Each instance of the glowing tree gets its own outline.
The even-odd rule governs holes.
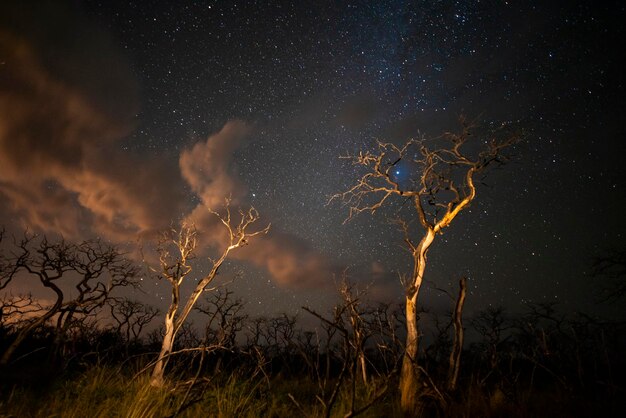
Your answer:
[[[420,399],[427,389],[420,377],[420,368],[417,361],[419,337],[416,309],[419,292],[422,285],[427,261],[427,254],[434,240],[476,197],[475,177],[488,167],[506,161],[501,152],[517,141],[518,137],[503,130],[494,131],[481,135],[474,135],[474,127],[461,120],[462,128],[461,133],[447,133],[428,141],[424,139],[410,139],[401,146],[379,141],[375,150],[342,157],[351,160],[354,165],[363,168],[365,172],[350,189],[331,198],[341,200],[349,209],[348,220],[358,213],[367,212],[374,214],[378,209],[392,205],[395,199],[398,204],[409,203],[408,215],[406,209],[396,221],[404,235],[404,242],[412,257],[413,271],[404,283],[405,291],[406,329],[407,333],[400,379],[401,405],[405,415],[419,415]],[[408,177],[402,176],[402,171],[409,171]]]
[[[192,225],[183,224],[180,230],[174,231],[163,239],[158,248],[161,270],[161,274],[171,285],[172,292],[170,305],[165,316],[165,331],[160,352],[151,376],[151,386],[162,386],[164,382],[164,371],[172,352],[176,336],[181,329],[196,303],[216,276],[223,263],[227,258],[230,252],[247,244],[252,237],[267,233],[269,225],[263,229],[249,233],[249,229],[259,218],[258,212],[252,207],[246,212],[239,212],[240,218],[238,225],[231,220],[231,215],[228,199],[224,215],[210,210],[219,220],[225,229],[226,233],[226,241],[219,257],[215,259],[209,259],[211,265],[208,273],[198,280],[193,290],[186,299],[181,311],[181,287],[185,279],[192,271],[191,261],[194,257],[197,247],[196,228]]]

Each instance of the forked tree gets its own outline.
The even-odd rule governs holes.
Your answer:
[[[159,310],[155,307],[143,303],[138,300],[125,297],[120,297],[116,298],[111,298],[108,303],[110,309],[111,319],[116,323],[112,326],[116,333],[122,337],[127,349],[131,344],[137,342],[143,329],[147,325],[159,314]]]
[[[375,150],[341,157],[349,160],[365,172],[349,190],[332,196],[331,200],[341,200],[349,209],[348,222],[354,215],[364,212],[374,213],[381,208],[394,205],[394,199],[400,210],[396,221],[404,235],[404,242],[412,257],[413,267],[410,277],[405,281],[406,339],[400,379],[401,405],[405,415],[415,416],[419,414],[422,382],[417,361],[419,337],[416,306],[427,262],[427,254],[434,240],[476,197],[476,177],[490,166],[504,162],[503,150],[518,141],[518,135],[500,131],[493,131],[479,135],[475,135],[475,127],[461,119],[462,130],[458,133],[446,133],[429,141],[423,138],[407,140],[402,146],[379,141]],[[402,169],[410,172],[408,177],[401,176]],[[410,209],[402,211],[408,202]]]
[[[173,350],[175,339],[198,300],[215,278],[220,268],[231,252],[247,244],[252,237],[269,232],[269,225],[264,228],[253,232],[249,231],[259,218],[259,214],[254,208],[250,208],[247,212],[239,211],[240,218],[238,223],[232,220],[229,203],[227,199],[224,215],[208,209],[221,222],[226,232],[226,241],[219,257],[215,259],[209,258],[210,266],[210,271],[199,280],[185,301],[181,299],[181,287],[185,279],[192,271],[191,261],[196,256],[197,242],[197,230],[193,225],[185,224],[178,231],[174,230],[163,238],[158,247],[161,275],[171,284],[171,302],[165,316],[165,326],[161,349],[152,372],[151,385],[159,387],[164,385],[164,372]]]
[[[318,338],[318,344],[311,357],[301,350],[302,358],[308,363],[313,378],[317,383],[319,392],[316,397],[321,404],[324,417],[332,416],[333,409],[342,392],[347,393],[349,411],[344,414],[344,418],[354,417],[363,413],[370,408],[387,393],[388,387],[389,375],[384,375],[382,379],[373,379],[368,376],[368,365],[369,361],[366,357],[366,348],[369,339],[374,339],[378,326],[372,326],[380,317],[379,309],[364,306],[363,296],[367,293],[358,289],[356,285],[349,282],[345,269],[338,287],[340,302],[333,308],[331,316],[325,316],[307,307],[302,308],[317,318],[321,321],[321,326],[326,335],[326,368],[322,364],[322,348]],[[358,405],[357,398],[357,380],[362,380],[363,385],[373,390],[369,400],[364,405]],[[331,374],[330,362],[333,357],[340,363],[339,373],[336,377]],[[335,335],[339,344],[332,350],[333,342]],[[301,408],[294,397],[290,393],[289,397]]]
[[[7,365],[17,348],[40,326],[57,317],[57,341],[62,338],[61,333],[66,331],[76,316],[93,312],[101,308],[115,289],[129,286],[138,287],[139,268],[124,256],[120,250],[99,240],[90,240],[75,244],[63,240],[51,241],[46,238],[26,233],[20,242],[13,242],[13,247],[0,252],[0,290],[7,288],[14,281],[29,283],[33,278],[54,294],[50,303],[43,306],[38,304],[36,309],[21,313],[29,313],[29,317],[17,331],[14,338],[0,358],[0,366]]]

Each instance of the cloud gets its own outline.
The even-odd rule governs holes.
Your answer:
[[[186,221],[195,224],[199,230],[203,244],[223,248],[228,238],[226,229],[208,209],[223,211],[226,197],[231,196],[230,206],[234,223],[238,222],[238,209],[247,210],[249,204],[246,200],[246,188],[233,173],[233,153],[249,139],[251,128],[241,121],[230,121],[218,132],[181,153],[179,165],[183,177],[199,197],[201,201],[187,217]],[[337,268],[333,267],[328,259],[312,249],[308,242],[274,228],[266,235],[255,237],[250,244],[231,253],[233,258],[250,263],[267,271],[277,284],[290,287],[318,287],[328,284]],[[261,213],[261,218],[256,224],[251,226],[250,232],[262,229],[269,223],[267,216]]]
[[[119,243],[129,242],[163,229],[182,217],[197,224],[205,239],[205,244],[215,247],[223,246],[227,237],[223,227],[206,208],[218,210],[223,207],[225,197],[231,196],[232,211],[250,206],[246,199],[247,188],[233,172],[234,154],[251,136],[252,128],[241,121],[230,121],[219,131],[184,150],[176,160],[170,157],[150,157],[124,152],[118,144],[132,133],[139,102],[138,89],[124,57],[106,36],[68,11],[45,2],[42,10],[16,12],[9,6],[0,11],[0,179],[0,216],[16,226],[46,233],[59,233],[69,239],[82,239],[97,235]],[[311,248],[310,243],[274,228],[269,234],[258,238],[248,246],[233,253],[233,257],[267,271],[280,286],[311,287],[330,282],[335,269],[326,258]],[[272,214],[262,214],[259,230],[267,225]],[[201,201],[194,207],[190,200],[189,188]],[[41,19],[46,12],[54,15],[55,19]]]
[[[34,17],[25,13],[0,29],[0,54],[2,58],[0,84],[0,193],[5,199],[0,205],[4,219],[13,219],[24,227],[49,232],[58,232],[68,237],[81,238],[90,234],[102,235],[115,240],[130,240],[163,227],[172,216],[179,216],[184,183],[176,174],[176,167],[163,158],[146,159],[123,153],[116,144],[132,131],[138,100],[133,78],[121,54],[117,53],[104,36],[95,36],[90,28],[64,23],[73,21],[69,15],[56,11],[59,21],[25,32],[24,27],[31,28]],[[58,41],[54,43],[39,44],[47,36]],[[103,62],[113,65],[116,69],[103,68]],[[54,56],[46,56],[46,50],[55,50]],[[78,29],[79,33],[66,33],[71,29]],[[70,35],[74,42],[65,42]]]
[[[276,283],[280,285],[299,288],[312,288],[331,287],[333,277],[337,275],[341,269],[331,263],[329,259],[316,252],[307,242],[292,235],[276,230],[271,230],[269,234],[256,240],[249,246],[243,248],[233,257],[252,262],[256,265],[265,269],[270,273]]]
[[[216,208],[223,205],[225,197],[230,196],[235,204],[240,202],[246,192],[246,187],[231,174],[233,155],[234,151],[240,146],[250,133],[250,128],[240,121],[230,121],[217,133],[209,137],[206,141],[197,143],[192,147],[182,152],[179,160],[179,164],[182,175],[206,207],[211,208]]]

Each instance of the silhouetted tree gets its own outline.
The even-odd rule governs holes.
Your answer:
[[[603,301],[616,301],[622,298],[626,295],[626,251],[614,249],[602,256],[596,258],[592,267],[592,275],[605,280],[604,293],[601,297]]]
[[[322,368],[320,363],[321,357],[306,360],[313,364],[316,371],[315,377],[319,390],[317,398],[321,405],[325,417],[330,417],[333,408],[343,386],[348,385],[347,389],[350,396],[349,411],[343,416],[348,417],[356,416],[368,409],[385,394],[388,388],[388,377],[382,380],[382,385],[376,387],[368,377],[365,347],[375,328],[367,327],[373,322],[372,317],[376,311],[364,305],[362,298],[365,292],[359,291],[356,286],[349,283],[345,270],[338,288],[340,302],[334,307],[331,317],[327,317],[306,306],[302,308],[318,318],[326,332],[326,361],[329,366],[331,342],[335,333],[339,338],[339,352],[334,355],[339,360],[340,368],[339,375],[331,379],[330,367],[326,368],[326,373],[320,373]],[[369,383],[373,390],[371,398],[363,405],[357,405],[356,401],[357,383],[360,380],[366,388]],[[291,399],[295,402],[295,398],[291,395]]]
[[[217,346],[232,350],[235,346],[237,334],[243,329],[244,323],[248,316],[243,313],[244,304],[241,298],[232,298],[233,292],[229,290],[223,290],[219,289],[210,296],[206,298],[204,303],[194,308],[206,317],[204,325],[204,342],[205,346]]]
[[[499,370],[501,355],[501,350],[504,343],[512,337],[506,332],[513,327],[512,321],[508,317],[504,309],[500,307],[489,307],[478,312],[471,322],[474,328],[481,335],[481,340],[479,343],[480,351],[488,366],[487,373],[481,379],[483,383],[495,372]]]
[[[25,281],[35,277],[44,288],[50,289],[55,295],[52,303],[42,307],[36,316],[32,314],[27,324],[20,327],[13,340],[0,358],[0,365],[7,364],[14,352],[33,331],[57,315],[57,338],[62,338],[62,333],[66,331],[77,315],[86,315],[103,306],[113,290],[120,287],[138,286],[139,269],[115,247],[105,244],[99,240],[90,240],[75,244],[61,239],[53,243],[46,238],[30,234],[26,234],[19,242],[15,242],[12,249],[2,254],[0,264],[2,272],[0,278],[0,289],[6,287],[14,280]],[[73,284],[72,294],[66,289]]]
[[[160,312],[157,308],[146,304],[134,299],[124,297],[120,298],[111,298],[108,303],[110,310],[111,316],[115,323],[114,330],[122,336],[127,347],[133,342],[137,342],[141,333],[145,326],[149,324]]]

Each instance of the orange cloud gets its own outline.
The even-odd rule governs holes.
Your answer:
[[[230,121],[217,133],[211,136],[204,142],[199,142],[189,149],[182,152],[179,161],[181,174],[201,200],[204,205],[210,208],[217,208],[223,205],[225,197],[230,195],[236,205],[246,193],[246,189],[230,172],[232,165],[233,153],[250,133],[250,129],[242,121]]]
[[[328,286],[332,287],[333,279],[341,269],[331,263],[328,259],[312,249],[307,242],[292,235],[276,230],[271,230],[267,236],[260,237],[249,246],[243,248],[232,256],[236,258],[248,261],[267,270],[271,275],[277,284],[286,286],[302,288],[318,288]]]
[[[163,227],[163,220],[180,212],[182,180],[167,173],[168,163],[161,158],[149,162],[123,153],[116,148],[116,142],[131,132],[136,106],[132,88],[128,88],[130,75],[119,71],[108,77],[100,70],[83,76],[83,81],[55,71],[55,65],[42,59],[35,42],[0,29],[0,54],[5,61],[0,80],[0,192],[6,198],[4,210],[25,227],[54,232],[76,238],[93,233],[117,240],[127,240]],[[61,47],[59,60],[68,60],[88,73],[90,68],[77,62],[74,55],[64,55]],[[90,80],[99,87],[83,88]],[[118,93],[101,96],[102,90]],[[103,53],[102,49],[94,48],[97,54]]]
[[[245,199],[246,187],[231,173],[232,167],[233,153],[246,139],[251,131],[242,121],[231,121],[226,124],[222,130],[183,152],[179,161],[182,176],[201,199],[201,203],[187,216],[186,221],[194,224],[199,228],[204,244],[223,248],[228,237],[225,229],[215,216],[209,212],[208,208],[218,211],[223,208],[226,195],[231,197],[231,213],[237,223],[237,208],[246,209],[249,205]],[[267,270],[276,283],[286,286],[297,287],[318,287],[332,282],[333,274],[336,270],[326,258],[314,251],[306,241],[273,228],[268,234],[254,238],[250,245],[239,249],[231,253],[233,258],[248,262]],[[261,219],[252,227],[251,231],[259,230],[265,227],[270,221],[261,213]]]
[[[96,234],[119,243],[137,240],[137,236],[149,235],[182,218],[195,222],[205,237],[207,245],[218,246],[224,243],[226,233],[207,208],[219,210],[228,196],[232,198],[231,207],[234,213],[240,207],[247,210],[246,187],[232,171],[234,154],[250,136],[251,128],[241,121],[230,121],[218,132],[183,151],[178,159],[135,155],[122,151],[118,143],[132,132],[138,103],[137,87],[124,59],[105,37],[92,34],[91,28],[72,26],[69,16],[66,22],[54,22],[33,32],[11,31],[10,25],[0,26],[0,56],[3,60],[0,81],[0,216],[11,223],[46,233],[59,233],[70,239],[82,239]],[[268,234],[253,241],[251,245],[233,253],[233,257],[267,270],[276,283],[286,286],[308,287],[330,282],[335,269],[328,259],[312,249],[306,241],[274,229]],[[59,39],[59,45],[48,45],[56,54],[49,54],[39,46],[43,39]],[[201,201],[193,208],[185,195],[189,187]],[[271,214],[262,214],[259,230],[270,222]],[[104,63],[114,68],[102,70]],[[75,47],[76,42],[89,44]]]

